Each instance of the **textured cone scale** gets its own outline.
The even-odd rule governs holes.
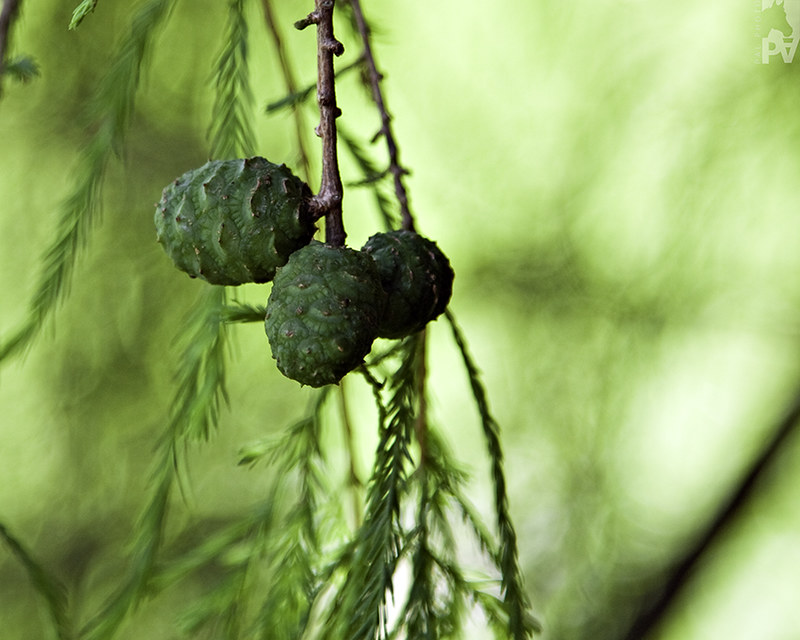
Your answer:
[[[370,351],[386,301],[376,266],[369,256],[349,248],[333,247],[315,242],[293,253],[286,264],[277,271],[268,302],[265,325],[273,356],[279,369],[284,375],[305,385],[316,387],[339,382],[342,377],[362,363],[363,359]]]
[[[426,324],[444,312],[451,297],[454,274],[448,260],[435,243],[411,231],[398,230],[374,235],[364,245],[362,251],[371,256],[376,262],[383,286],[388,294],[388,300],[385,312],[379,325],[378,336],[386,338],[401,338],[421,330]]]
[[[306,209],[306,202],[311,194],[308,186],[284,165],[276,165],[260,157],[210,162],[199,168],[186,173],[165,188],[155,214],[158,239],[177,267],[193,277],[200,277],[213,284],[237,285],[249,282],[265,282],[273,279],[276,268],[285,264],[290,254],[310,241],[315,231],[313,222]]]

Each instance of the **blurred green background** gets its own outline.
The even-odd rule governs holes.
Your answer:
[[[621,638],[640,595],[703,529],[767,440],[800,387],[798,356],[800,285],[800,116],[800,62],[754,64],[760,3],[646,2],[642,0],[498,0],[494,3],[413,0],[401,3],[364,3],[376,30],[376,49],[420,228],[447,252],[458,274],[452,306],[484,375],[494,413],[502,425],[510,496],[527,586],[548,640]],[[0,370],[0,520],[75,591],[78,611],[94,609],[125,567],[124,546],[142,504],[155,442],[165,425],[175,361],[172,342],[201,284],[176,271],[156,243],[151,213],[165,183],[208,158],[207,130],[213,98],[209,83],[225,17],[225,2],[180,1],[156,44],[122,162],[112,163],[103,189],[104,219],[79,263],[69,298],[31,352]],[[105,0],[75,33],[66,30],[74,2],[26,1],[11,51],[34,56],[42,75],[26,86],[6,81],[0,108],[0,332],[6,337],[20,321],[90,124],[84,111],[113,45],[128,26],[129,6]],[[709,551],[652,638],[791,640],[800,628],[800,523],[797,443],[791,439],[734,522]],[[311,394],[277,374],[260,325],[235,327],[230,406],[213,441],[190,452],[188,514],[213,522],[262,497],[266,471],[235,466],[239,447],[300,417]],[[472,498],[489,515],[492,497],[482,436],[456,350],[444,321],[431,327],[431,409],[458,457],[474,472]],[[297,166],[292,119],[284,113],[267,117],[264,106],[285,93],[259,3],[249,4],[257,151],[271,160]],[[46,615],[20,567],[2,550],[0,554],[0,626],[3,638],[41,638]],[[293,63],[302,84],[314,81],[314,31],[295,32],[290,24],[310,11],[310,2],[276,3]],[[367,141],[379,126],[376,113],[352,74],[337,85],[343,125]],[[381,224],[367,191],[347,190],[344,217],[351,246],[359,247]],[[177,593],[144,608],[122,638],[170,638]],[[374,445],[369,409],[361,427],[361,473],[367,474]],[[238,300],[263,304],[269,287],[249,285],[235,291]],[[362,177],[342,151],[344,181]],[[353,389],[354,416],[371,399]]]

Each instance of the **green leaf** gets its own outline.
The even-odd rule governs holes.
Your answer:
[[[215,75],[215,91],[216,99],[213,107],[211,127],[209,131],[211,143],[211,156],[215,159],[228,159],[251,155],[255,146],[255,139],[250,120],[250,107],[252,99],[248,70],[248,29],[242,0],[230,0],[225,39],[217,60]]]
[[[74,9],[68,29],[72,30],[76,29],[87,15],[91,13],[95,10],[97,4],[97,0],[82,0],[80,4]]]
[[[8,75],[21,82],[25,83],[40,75],[39,67],[35,60],[29,56],[21,56],[8,61],[2,69],[2,73]]]
[[[222,314],[223,319],[227,323],[242,323],[257,322],[264,323],[266,314],[266,307],[263,305],[251,305],[232,300],[232,303],[224,307]]]
[[[179,337],[181,352],[175,383],[176,392],[171,409],[172,413],[170,431],[177,438],[185,437],[191,440],[207,440],[216,429],[221,402],[227,400],[225,363],[227,355],[227,325],[221,319],[226,300],[226,288],[217,286],[206,286],[201,294],[197,303],[183,324]]]
[[[268,104],[265,111],[269,113],[286,108],[290,108],[303,103],[313,94],[316,88],[316,83],[310,83],[303,88],[284,97]],[[334,77],[338,80],[343,75],[352,70],[363,66],[364,60],[363,56],[357,59],[353,62],[346,65],[337,70]]]
[[[362,180],[349,186],[361,186],[369,188],[373,191],[377,207],[382,217],[384,226],[387,230],[396,228],[398,224],[397,218],[392,209],[391,201],[381,190],[381,184],[384,178],[389,174],[388,169],[381,170],[377,168],[374,162],[352,134],[349,133],[339,124],[339,137],[353,157],[364,175]]]

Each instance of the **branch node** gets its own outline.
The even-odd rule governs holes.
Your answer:
[[[397,176],[410,176],[412,172],[404,167],[396,166],[389,166],[389,172]]]
[[[333,53],[337,57],[341,56],[344,52],[344,45],[339,41],[335,39],[327,39],[321,44],[325,49]]]
[[[322,194],[316,194],[307,201],[307,209],[313,221],[315,222],[326,215],[330,206],[329,198],[324,197]]]
[[[381,127],[372,137],[370,140],[370,143],[373,144],[379,140],[384,136],[386,135],[386,129],[385,127]]]
[[[319,23],[319,14],[315,11],[313,11],[304,18],[295,22],[294,27],[298,30],[303,30],[311,25]]]

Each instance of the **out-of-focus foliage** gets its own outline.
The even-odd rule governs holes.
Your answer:
[[[704,526],[766,439],[799,386],[798,339],[800,196],[795,187],[800,154],[798,64],[754,64],[759,5],[626,0],[445,2],[368,3],[392,112],[420,228],[449,254],[457,274],[453,304],[483,373],[506,453],[510,498],[528,590],[548,640],[621,638],[639,597]],[[70,297],[26,358],[0,370],[0,519],[17,541],[82,599],[71,604],[82,614],[96,610],[124,568],[124,546],[141,506],[155,444],[168,418],[176,353],[172,344],[199,286],[172,268],[155,241],[151,208],[170,179],[206,161],[208,124],[214,98],[209,82],[225,19],[224,2],[179,2],[156,42],[121,161],[110,162],[103,192],[103,218],[74,274]],[[84,109],[131,9],[126,3],[103,2],[70,32],[71,4],[50,0],[25,6],[13,42],[37,61],[41,75],[26,84],[6,82],[0,108],[0,336],[22,321],[59,203],[68,194],[80,149],[92,135]],[[707,557],[656,635],[661,638],[790,638],[800,622],[794,602],[800,568],[796,444],[785,451],[757,495]],[[229,517],[267,497],[267,470],[236,466],[238,450],[298,419],[309,396],[276,372],[260,325],[232,329],[234,361],[227,374],[230,404],[210,445],[187,448],[186,496],[174,496],[176,511],[201,522],[195,536],[213,538]],[[468,491],[480,510],[490,512],[492,501],[481,432],[457,351],[448,340],[431,340],[432,410],[455,454],[475,472]],[[252,91],[259,111],[254,148],[272,161],[299,164],[290,115],[265,109],[286,93],[259,6],[250,2]],[[48,615],[7,545],[0,554],[0,626],[9,637],[38,637]],[[124,637],[173,638],[177,611],[226,571],[212,566],[188,588],[142,606]],[[301,88],[315,79],[314,34],[289,29],[311,6],[275,2]],[[343,128],[363,140],[379,127],[355,74],[347,73],[337,85]],[[352,187],[345,196],[348,243],[357,247],[384,224],[370,193]],[[362,477],[376,445],[370,395],[353,387],[348,400],[357,425]],[[266,289],[248,285],[235,291],[242,304],[264,304]],[[342,149],[344,181],[363,181],[363,168]],[[449,330],[441,320],[432,327],[433,338]]]

